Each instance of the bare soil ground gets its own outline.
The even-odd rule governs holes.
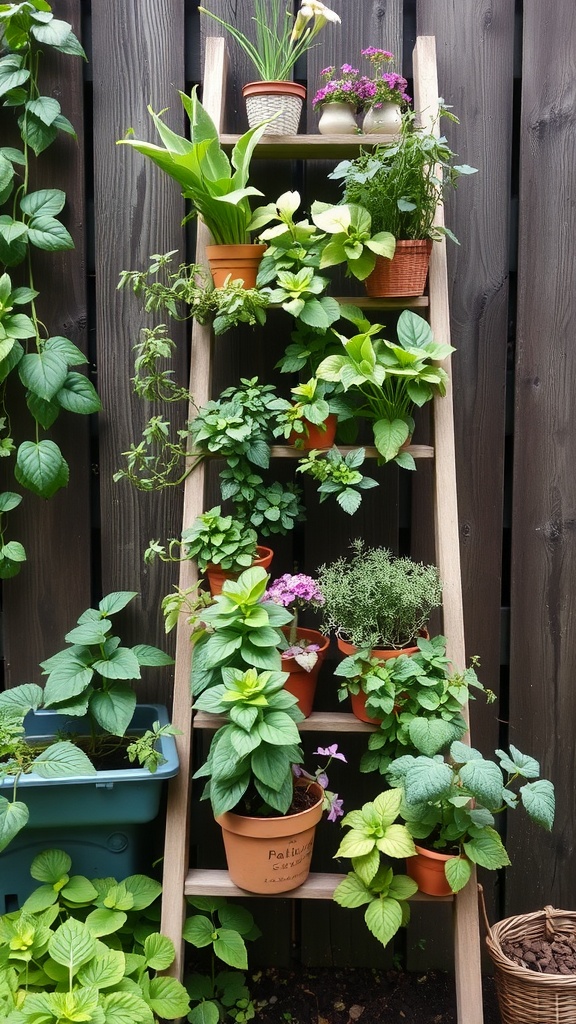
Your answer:
[[[258,1024],[372,1024],[457,1024],[454,979],[445,973],[431,970],[423,973],[408,973],[396,970],[346,969],[329,968],[286,970],[267,968],[252,976],[249,983],[252,996],[258,1007],[256,1018]],[[500,1024],[493,979],[487,976],[484,980],[484,1006],[485,1024]]]

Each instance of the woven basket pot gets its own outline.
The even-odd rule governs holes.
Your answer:
[[[306,88],[300,84],[288,81],[278,82],[259,82],[246,83],[242,91],[245,100],[249,127],[253,128],[269,118],[275,118],[266,128],[266,135],[292,136],[297,134],[303,104],[306,94]]]
[[[374,269],[365,281],[367,294],[372,297],[420,296],[424,293],[432,244],[431,240],[397,240],[394,256],[391,260],[378,256]]]
[[[547,906],[543,911],[507,918],[491,927],[486,919],[487,936],[486,941],[489,954],[494,964],[496,985],[502,1024],[576,1024],[576,975],[550,975],[535,972],[516,964],[504,955],[501,945],[504,940],[518,941],[522,938],[553,940],[576,934],[576,912],[560,910]]]

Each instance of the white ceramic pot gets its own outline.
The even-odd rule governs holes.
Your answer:
[[[377,107],[373,107],[368,110],[365,115],[363,125],[363,134],[370,134],[379,133],[384,134],[397,134],[400,130],[402,122],[401,110],[399,105],[391,102],[386,102]]]
[[[344,135],[357,134],[358,128],[355,118],[355,108],[354,104],[345,102],[330,102],[323,105],[321,109],[321,113],[318,126],[319,133],[325,135],[339,134]]]

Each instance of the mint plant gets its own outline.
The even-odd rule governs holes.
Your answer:
[[[352,516],[361,505],[363,491],[378,486],[377,481],[361,473],[359,468],[365,462],[365,448],[358,448],[343,455],[336,446],[326,451],[313,448],[305,458],[301,459],[296,472],[301,472],[320,482],[318,489],[321,503],[329,497],[334,497],[344,512]]]
[[[246,976],[242,972],[248,969],[246,941],[257,939],[261,935],[250,912],[241,906],[231,904],[223,897],[187,897],[187,905],[202,913],[187,917],[183,931],[184,940],[197,949],[211,947],[211,967],[210,974],[193,973],[185,978],[186,989],[193,1004],[187,1019],[193,1024],[218,1024],[230,1017],[239,1024],[254,1018],[255,1010],[246,982]],[[217,970],[217,961],[221,961],[234,970]]]
[[[42,95],[40,82],[43,51],[47,48],[85,59],[84,51],[68,23],[53,17],[51,5],[45,0],[25,0],[21,3],[3,4],[0,10],[0,103],[5,114],[13,118],[23,147],[0,146],[0,457],[9,458],[15,453],[14,476],[19,485],[46,499],[68,484],[69,467],[57,443],[42,434],[48,431],[62,410],[77,414],[90,414],[100,410],[100,401],[90,380],[74,368],[88,362],[82,352],[66,337],[54,335],[38,316],[33,254],[35,249],[53,253],[75,248],[72,237],[59,218],[67,198],[59,188],[30,188],[36,160],[55,140],[60,132],[75,136],[74,129],[54,97]],[[20,496],[10,491],[0,494],[0,579],[17,575],[27,555],[21,543],[7,538],[6,514],[20,503]],[[18,389],[7,386],[8,379],[20,382],[33,425],[33,438],[16,445],[10,435],[10,413],[7,401],[8,389],[14,402]],[[6,269],[25,264],[24,285],[15,287]]]
[[[402,802],[402,790],[390,789],[362,807],[346,814],[341,823],[343,827],[349,827],[350,831],[343,839],[335,857],[351,857],[352,870],[336,888],[333,897],[339,905],[352,908],[366,906],[364,917],[369,931],[385,946],[401,927],[409,923],[410,909],[407,901],[417,890],[416,882],[404,875],[396,875],[386,861],[382,862],[382,857],[400,859],[413,856],[416,852],[411,834],[406,826],[396,823]]]
[[[159,974],[170,967],[176,957],[173,943],[154,929],[151,910],[161,892],[160,884],[144,875],[133,875],[120,882],[111,878],[90,880],[82,876],[70,875],[71,858],[61,850],[47,850],[37,856],[32,863],[31,873],[41,884],[26,901],[21,910],[0,917],[0,1017],[5,1024],[33,1024],[41,1020],[49,1024],[73,1020],[96,1024],[106,1021],[137,1021],[147,1024],[179,1018],[188,1012],[190,1004],[186,990],[178,980]]]

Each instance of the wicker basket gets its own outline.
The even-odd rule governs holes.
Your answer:
[[[292,136],[297,134],[303,103],[306,93],[305,87],[293,82],[256,82],[245,85],[242,90],[246,103],[246,108],[249,127],[253,128],[269,118],[274,118],[266,128],[266,135]]]
[[[398,240],[396,244],[396,248],[393,258],[377,257],[375,268],[365,281],[367,294],[372,297],[399,297],[422,295],[425,287],[432,244],[430,240]]]
[[[518,941],[523,937],[549,940],[576,933],[576,912],[560,910],[548,906],[542,911],[508,918],[490,927],[484,910],[487,933],[486,941],[489,954],[495,966],[495,977],[502,1024],[576,1024],[576,975],[555,975],[541,974],[515,964],[503,954],[501,945],[504,940]]]

